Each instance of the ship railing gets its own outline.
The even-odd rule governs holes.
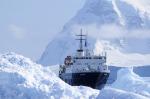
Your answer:
[[[75,57],[72,59],[106,59],[106,57],[104,56],[94,56],[90,57]]]
[[[87,69],[84,69],[80,70],[76,70],[76,72],[99,72],[99,70],[92,69],[88,70]]]

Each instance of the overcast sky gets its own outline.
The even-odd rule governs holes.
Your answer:
[[[0,53],[4,53],[8,51],[12,51],[21,54],[34,60],[40,59],[39,58],[47,45],[52,38],[59,32],[60,32],[63,27],[63,25],[73,17],[79,9],[81,9],[85,1],[86,0],[0,0]]]

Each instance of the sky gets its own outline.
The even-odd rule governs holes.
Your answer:
[[[60,32],[64,25],[66,23],[74,16],[79,9],[81,9],[84,4],[85,0],[0,0],[0,53],[3,53],[11,51],[16,53],[21,54],[34,60],[38,60],[46,47],[51,40]]]

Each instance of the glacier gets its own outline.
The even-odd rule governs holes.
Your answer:
[[[150,78],[145,78],[141,77],[134,73],[132,68],[128,68],[122,69],[118,72],[118,77],[115,83],[111,85],[106,87],[102,90],[101,91],[93,89],[88,87],[82,86],[71,86],[67,84],[60,79],[53,73],[49,67],[47,67],[37,64],[28,58],[25,57],[12,52],[8,52],[10,53],[0,54],[0,99],[128,99],[149,99],[150,97]]]

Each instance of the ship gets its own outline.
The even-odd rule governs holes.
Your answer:
[[[75,36],[79,37],[75,40],[79,40],[79,48],[77,49],[75,54],[71,56],[66,56],[66,58],[64,60],[64,64],[61,64],[59,67],[59,76],[62,80],[70,85],[75,86],[87,86],[96,89],[100,89],[104,88],[105,85],[109,76],[110,72],[107,65],[106,64],[106,59],[107,57],[106,52],[101,53],[103,54],[98,55],[94,55],[93,51],[88,48],[87,39],[87,35],[83,35],[82,31],[81,29],[81,33],[78,35]]]

